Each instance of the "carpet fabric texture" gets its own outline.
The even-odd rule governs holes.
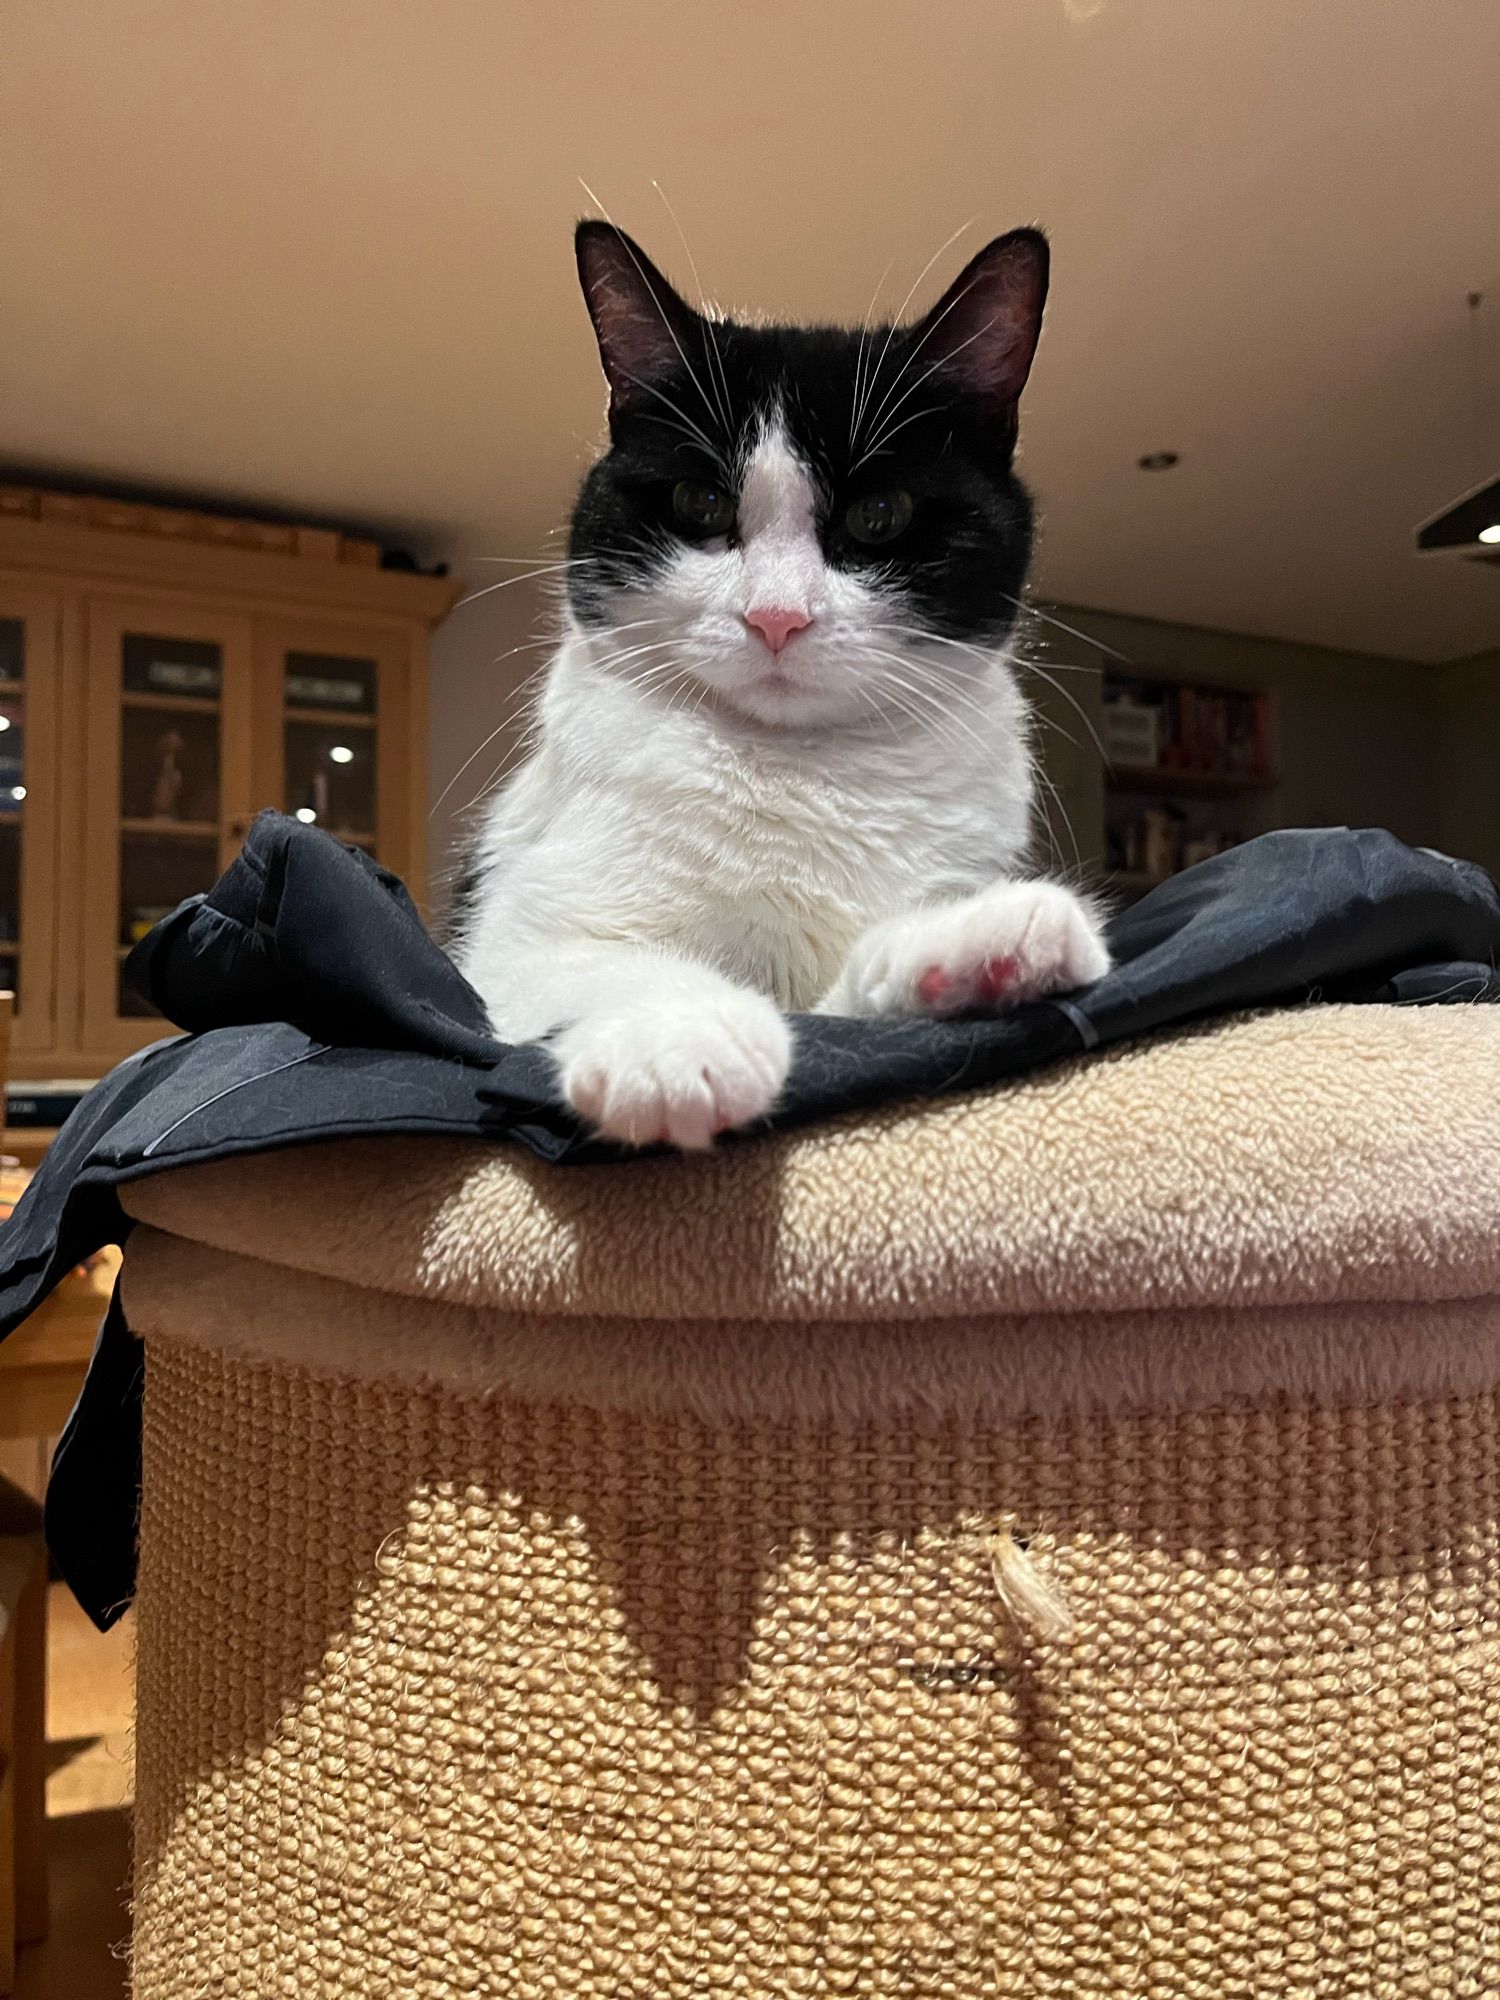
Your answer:
[[[646,2000],[834,1994],[1160,2000],[1472,2000],[1500,1989],[1500,1029],[1488,1010],[1324,1009],[1223,1023],[995,1091],[633,1169],[554,1171],[512,1155],[433,1142],[359,1143],[186,1170],[135,1184],[125,1299],[148,1360],[141,1548],[135,1974],[136,1998]]]

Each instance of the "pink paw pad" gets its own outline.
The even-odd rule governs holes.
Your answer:
[[[945,971],[939,966],[929,966],[921,975],[917,984],[917,993],[921,1004],[927,1007],[940,1006],[950,992],[953,982]]]
[[[977,997],[983,1001],[993,1002],[1005,998],[1015,985],[1019,968],[1017,960],[1012,954],[988,960],[980,969],[977,984]]]

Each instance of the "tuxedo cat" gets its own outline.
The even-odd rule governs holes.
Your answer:
[[[564,1099],[600,1131],[620,1141],[697,1147],[768,1112],[786,1080],[797,1010],[873,1015],[1004,1007],[1091,983],[1109,966],[1097,916],[1084,899],[1025,872],[1034,779],[1027,710],[1007,650],[1029,564],[1033,510],[1013,467],[1018,405],[1040,332],[1049,261],[1045,238],[1025,228],[991,241],[916,324],[858,329],[749,323],[694,310],[621,230],[589,220],[576,233],[579,272],[609,390],[609,442],[583,483],[572,520],[564,627],[540,697],[532,752],[486,810],[452,947],[504,1040],[546,1039]]]

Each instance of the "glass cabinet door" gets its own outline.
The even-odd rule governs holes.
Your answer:
[[[409,658],[404,637],[374,628],[288,621],[262,624],[258,638],[258,677],[261,688],[262,739],[275,745],[276,763],[258,783],[258,804],[270,804],[363,849],[402,874],[410,867],[411,775],[414,733],[419,736],[425,719],[408,714]]]
[[[56,738],[60,604],[54,597],[0,581],[0,987],[15,993],[14,1046],[19,1050],[40,1050],[54,1041],[56,1001],[52,892],[53,848],[57,833]]]
[[[231,857],[249,802],[250,643],[248,623],[161,605],[92,604],[89,613],[90,693],[90,878],[85,891],[84,991],[86,1043],[108,1050],[138,1045],[159,1031],[153,1009],[128,985],[123,969],[133,945],[184,898],[210,888]]]
[[[283,767],[286,808],[303,822],[319,824],[342,840],[374,852],[379,842],[379,662],[376,658],[285,649],[281,661]]]

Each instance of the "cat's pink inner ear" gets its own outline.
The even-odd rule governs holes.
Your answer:
[[[685,366],[684,356],[695,315],[646,256],[625,233],[608,224],[586,221],[578,225],[576,249],[580,281],[597,338],[601,361],[615,402],[648,392],[651,385]]]
[[[992,241],[974,258],[920,324],[916,334],[922,352],[950,378],[1003,411],[1013,411],[1026,382],[1039,338],[1048,282],[1049,255],[1046,240],[1038,230],[1020,229]]]

